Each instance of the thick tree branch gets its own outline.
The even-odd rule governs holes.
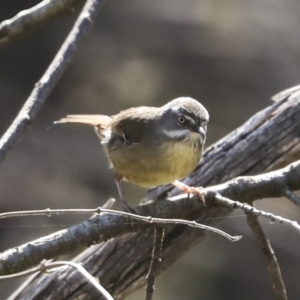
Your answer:
[[[106,0],[88,0],[77,20],[73,28],[65,41],[52,62],[42,77],[38,82],[16,118],[3,136],[0,141],[0,163],[3,161],[9,152],[14,146],[23,136],[28,129],[50,93],[58,82],[64,72],[70,64],[80,43],[87,31],[91,28],[92,24],[105,1]]]
[[[299,144],[300,130],[300,96],[296,93],[275,103],[257,114],[242,126],[214,145],[207,149],[198,168],[184,183],[196,186],[210,186],[224,182],[238,176],[256,174],[280,168],[300,158]],[[90,273],[99,278],[103,286],[112,293],[115,299],[119,299],[144,284],[149,265],[153,240],[152,230],[134,233],[112,239],[104,243],[89,248],[80,254],[77,258]],[[33,289],[37,294],[51,295],[50,299],[66,298],[73,299],[80,297],[82,299],[91,299],[98,296],[91,291],[80,277],[75,274],[65,271],[47,276],[38,276],[27,282],[26,287],[16,294],[13,299],[32,299]],[[216,225],[224,219],[232,210],[220,205],[212,205],[209,200],[210,192],[206,196],[208,207],[204,207],[192,199],[173,201],[161,200],[151,205],[142,206],[138,208],[140,212],[144,209],[146,214],[157,216],[161,213],[163,217],[168,217],[168,207],[172,208],[173,214],[190,219],[198,217],[198,221],[205,224],[212,223]],[[166,230],[162,253],[162,262],[159,267],[159,273],[169,266],[186,252],[204,239],[204,233],[184,226],[175,226]],[[239,186],[244,184],[240,178],[231,182],[228,188],[234,194],[225,193],[224,184],[217,187],[219,193],[224,192],[226,197],[243,202],[264,198],[268,193],[260,183],[255,184],[248,176],[244,186],[252,185],[252,189],[257,188],[261,194],[253,192],[248,193],[250,189],[245,188],[248,192],[243,194]],[[292,190],[298,188],[296,184],[299,173],[298,165],[284,171],[289,175],[276,177],[272,183],[268,180],[270,196],[280,196],[282,192],[281,188],[286,187]],[[149,192],[148,199],[164,199],[167,192],[175,196],[178,191],[170,186],[164,186]],[[69,280],[60,280],[66,276]],[[206,190],[214,189],[211,187]],[[280,189],[277,184],[281,185]]]
[[[21,11],[16,16],[11,19],[1,22],[0,27],[0,49],[1,49],[31,34],[43,26],[44,26],[57,19],[64,17],[73,13],[75,6],[84,2],[84,0],[44,0],[32,8]]]

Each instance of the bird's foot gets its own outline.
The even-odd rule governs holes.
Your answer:
[[[174,181],[172,184],[183,191],[183,192],[189,194],[187,195],[193,194],[198,196],[201,200],[206,207],[206,205],[204,195],[203,195],[205,192],[203,187],[192,187],[185,184],[179,181]]]
[[[122,207],[123,211],[129,213],[134,214],[138,214],[137,210],[129,205],[129,204],[126,203],[128,202],[122,201]]]

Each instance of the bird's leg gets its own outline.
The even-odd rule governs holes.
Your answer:
[[[202,201],[204,204],[205,205],[206,205],[204,195],[203,196],[204,191],[203,187],[197,187],[199,188],[191,187],[181,182],[176,180],[172,184],[184,192],[190,195],[190,194],[194,194],[198,196]]]
[[[136,215],[136,210],[129,205],[127,203],[124,198],[122,189],[121,184],[122,177],[115,173],[114,178],[117,188],[118,192],[121,202],[122,207],[124,211],[130,213],[135,213]]]

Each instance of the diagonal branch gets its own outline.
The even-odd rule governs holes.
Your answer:
[[[11,19],[1,22],[0,27],[0,49],[4,48],[17,41],[31,34],[35,31],[49,23],[55,20],[63,17],[67,15],[72,14],[76,5],[81,4],[85,0],[45,0],[29,9],[23,10]]]
[[[104,4],[105,0],[88,0],[77,20],[73,28],[65,41],[52,62],[40,80],[36,84],[32,92],[16,118],[3,136],[0,141],[0,164],[5,158],[9,152],[23,136],[30,126],[49,95],[62,76],[64,72],[70,64],[76,52],[77,48],[88,30],[90,29],[95,18],[99,12],[102,5]]]

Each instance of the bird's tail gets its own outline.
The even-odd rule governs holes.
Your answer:
[[[97,135],[101,138],[103,138],[103,134],[104,130],[108,128],[110,123],[112,119],[108,116],[104,115],[67,115],[67,116],[59,120],[54,122],[54,124],[70,123],[79,124],[90,126],[92,126],[95,128]]]

